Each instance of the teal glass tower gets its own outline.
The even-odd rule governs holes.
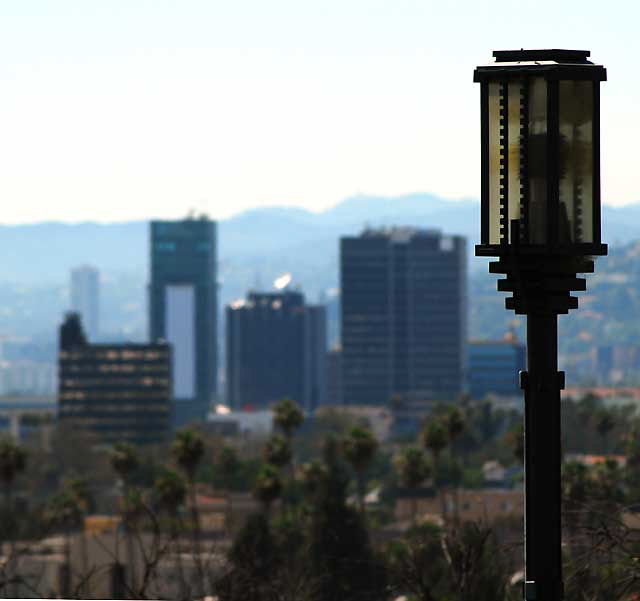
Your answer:
[[[150,337],[153,342],[163,340],[172,346],[172,372],[173,388],[172,423],[174,428],[196,421],[204,421],[216,394],[218,361],[217,344],[217,248],[216,223],[205,217],[173,221],[155,221],[151,222],[150,249],[151,280],[149,288],[149,314]]]

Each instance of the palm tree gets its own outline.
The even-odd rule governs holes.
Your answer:
[[[224,445],[218,454],[217,467],[222,477],[223,482],[227,495],[227,508],[226,523],[229,530],[232,528],[233,518],[232,491],[234,480],[239,468],[239,462],[237,454],[234,448],[228,445]]]
[[[132,474],[139,468],[139,459],[135,448],[130,443],[124,442],[118,442],[113,447],[110,454],[110,459],[112,467],[124,484],[129,485]]]
[[[167,513],[176,523],[178,520],[180,507],[184,505],[187,493],[186,485],[182,477],[173,469],[166,467],[165,466],[156,479],[154,485],[155,498],[156,498],[159,508]],[[172,523],[172,531],[175,526]]]
[[[171,447],[171,453],[178,467],[182,470],[186,477],[190,509],[191,513],[192,547],[196,566],[198,582],[197,594],[201,596],[203,590],[204,578],[200,549],[200,522],[196,496],[195,481],[196,474],[204,456],[205,450],[205,444],[201,435],[193,429],[185,428],[177,432]]]
[[[463,414],[458,407],[453,406],[449,409],[446,415],[445,420],[447,429],[449,449],[453,456],[455,444],[464,431],[466,426]],[[452,466],[452,473],[458,476],[453,483],[454,485],[453,491],[455,504],[454,511],[454,515],[456,520],[458,519],[459,501],[459,496],[458,491],[462,474],[459,464],[454,460]]]
[[[463,414],[458,407],[451,407],[445,417],[450,448],[452,449],[455,442],[465,430],[466,424]]]
[[[365,476],[365,471],[371,464],[374,458],[378,448],[378,441],[369,429],[360,426],[356,426],[350,430],[347,436],[342,439],[342,448],[344,456],[356,474],[357,492],[360,510],[363,515],[366,507],[364,500],[366,487]]]
[[[298,404],[293,400],[288,398],[284,398],[277,403],[274,408],[274,424],[283,434],[287,445],[276,443],[285,456],[287,452],[285,446],[288,447],[289,460],[285,461],[283,466],[288,464],[288,468],[285,472],[287,477],[285,485],[286,491],[283,495],[282,511],[288,505],[287,501],[296,496],[295,465],[295,458],[293,448],[293,441],[295,432],[299,429],[304,420],[304,413]]]
[[[293,400],[286,398],[278,402],[274,408],[274,421],[277,427],[281,429],[287,439],[291,442],[294,432],[300,427],[304,420],[304,415],[298,404]]]
[[[3,484],[5,507],[6,511],[12,512],[12,495],[14,482],[17,476],[25,470],[28,454],[26,450],[14,442],[11,438],[5,437],[0,439],[0,478]]]
[[[440,469],[440,464],[439,459],[442,452],[446,447],[449,439],[447,429],[440,419],[434,419],[426,424],[421,434],[423,446],[432,454],[433,460],[435,480],[437,480]],[[446,514],[445,498],[441,486],[439,486],[439,493],[441,501],[441,510],[444,519]]]
[[[425,448],[431,452],[436,466],[442,451],[446,448],[449,439],[447,430],[440,420],[433,420],[426,425],[422,432],[422,441]]]
[[[82,520],[83,514],[82,503],[80,499],[71,487],[67,486],[50,500],[47,509],[48,521],[54,526],[60,527],[63,531],[64,535],[64,579],[61,585],[62,589],[60,593],[62,597],[69,597],[72,595],[71,586],[71,536],[72,530],[78,527]]]
[[[606,451],[606,442],[608,433],[613,430],[616,425],[614,417],[611,411],[605,408],[601,408],[596,415],[596,429],[601,438],[601,447],[603,455]]]
[[[2,533],[9,540],[10,552],[12,557],[15,550],[15,536],[17,521],[13,511],[13,487],[16,479],[26,468],[28,456],[27,450],[17,444],[10,437],[2,437],[0,440],[0,479],[2,480],[4,497],[4,519],[1,520],[3,524]]]
[[[131,494],[132,476],[138,468],[140,463],[137,451],[130,443],[124,442],[118,442],[112,448],[110,454],[110,460],[112,468],[116,473],[122,482],[121,515],[122,525],[124,529],[127,551],[127,559],[128,569],[130,576],[130,589],[135,591],[136,581],[133,536],[131,529],[131,521],[129,518],[129,503],[131,499]],[[116,545],[115,554],[116,564],[120,563],[118,539],[116,535]]]
[[[327,476],[327,468],[320,460],[316,459],[300,466],[299,473],[299,477],[302,484],[302,490],[305,495],[310,498],[313,498],[319,491],[323,481]]]
[[[415,493],[417,488],[429,477],[431,470],[421,449],[414,447],[410,447],[404,449],[395,459],[396,469],[397,467],[400,482],[402,486],[411,492]],[[417,508],[417,500],[415,494],[412,496],[411,519],[412,523],[415,523]]]
[[[269,514],[272,503],[282,494],[282,482],[279,471],[273,465],[264,464],[257,475],[254,485],[253,493],[255,498],[262,504],[265,513]]]
[[[181,590],[181,598],[187,597],[181,551],[179,543],[180,521],[179,514],[180,508],[184,505],[187,494],[187,489],[184,480],[175,470],[168,468],[164,468],[157,478],[154,485],[154,492],[157,503],[160,510],[166,513],[169,520],[169,525],[170,537],[174,542],[176,550],[176,564]]]
[[[238,455],[233,447],[229,445],[224,445],[218,454],[217,465],[219,472],[222,477],[225,489],[229,492],[233,487],[234,479],[238,471],[239,465]]]
[[[281,469],[285,467],[291,463],[292,456],[292,452],[290,444],[286,438],[278,434],[274,434],[266,443],[263,453],[265,461],[274,466]]]
[[[82,576],[83,588],[78,592],[86,594],[86,585],[88,584],[86,580],[89,576],[89,568],[88,563],[89,555],[87,545],[87,539],[84,524],[84,518],[89,512],[93,501],[88,482],[85,478],[74,478],[69,481],[67,486],[72,495],[77,499],[77,503],[80,516],[81,527],[80,536],[82,560],[83,564],[83,574]]]

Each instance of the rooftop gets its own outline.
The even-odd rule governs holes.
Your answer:
[[[376,228],[368,227],[363,230],[361,237],[367,238],[380,237],[388,238],[392,241],[397,242],[406,242],[415,236],[439,238],[443,235],[439,229],[431,228],[418,228],[411,226],[383,226]]]
[[[590,51],[578,50],[556,49],[547,49],[527,50],[521,49],[519,50],[510,50],[494,51],[493,54],[497,62],[548,62],[578,64],[589,64],[588,58],[590,55]]]

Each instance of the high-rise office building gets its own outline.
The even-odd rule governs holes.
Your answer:
[[[191,421],[205,420],[217,390],[217,270],[216,223],[205,217],[172,221],[155,221],[151,223],[150,249],[151,257],[151,280],[149,289],[150,335],[152,341],[164,340],[172,346],[173,402],[173,427],[179,427]]]
[[[97,269],[90,266],[86,265],[74,268],[71,272],[71,284],[70,288],[71,292],[71,311],[80,313],[85,332],[90,341],[95,342],[99,334],[99,273]]]
[[[89,344],[84,334],[79,314],[69,313],[60,329],[59,348],[59,380],[58,413],[60,421],[94,432],[102,443],[125,441],[137,444],[158,443],[167,439],[170,428],[171,372],[171,351],[168,344]]]
[[[227,372],[227,402],[235,408],[262,408],[284,398],[292,398],[309,412],[326,401],[326,312],[324,307],[306,305],[302,293],[284,290],[279,292],[269,293],[250,292],[246,300],[237,301],[226,308]]]
[[[472,340],[469,344],[469,350],[470,394],[472,399],[481,400],[490,395],[502,397],[519,397],[522,393],[519,383],[519,372],[526,369],[526,349],[514,336],[510,335],[501,340]]]
[[[345,404],[388,404],[394,396],[409,400],[454,399],[467,388],[467,330],[466,241],[463,237],[443,235],[439,231],[402,227],[378,229],[367,229],[360,236],[342,238],[340,249],[341,273],[341,326],[343,399]]]
[[[336,347],[328,351],[326,361],[327,385],[327,405],[339,405],[343,404],[342,380],[342,367],[341,363],[342,357],[342,352],[340,347]]]

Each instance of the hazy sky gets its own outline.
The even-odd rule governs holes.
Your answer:
[[[287,204],[320,210],[358,192],[387,195],[424,191],[452,198],[479,195],[479,88],[471,81],[474,65],[488,62],[494,49],[554,47],[591,50],[593,61],[606,65],[610,82],[602,84],[602,145],[603,199],[613,205],[640,200],[640,177],[638,108],[640,104],[638,23],[640,11],[634,2],[557,1],[533,2],[442,2],[398,0],[121,0],[0,0],[0,222],[28,222],[48,219],[105,221],[156,216],[181,217],[192,207],[219,218],[251,207]]]

